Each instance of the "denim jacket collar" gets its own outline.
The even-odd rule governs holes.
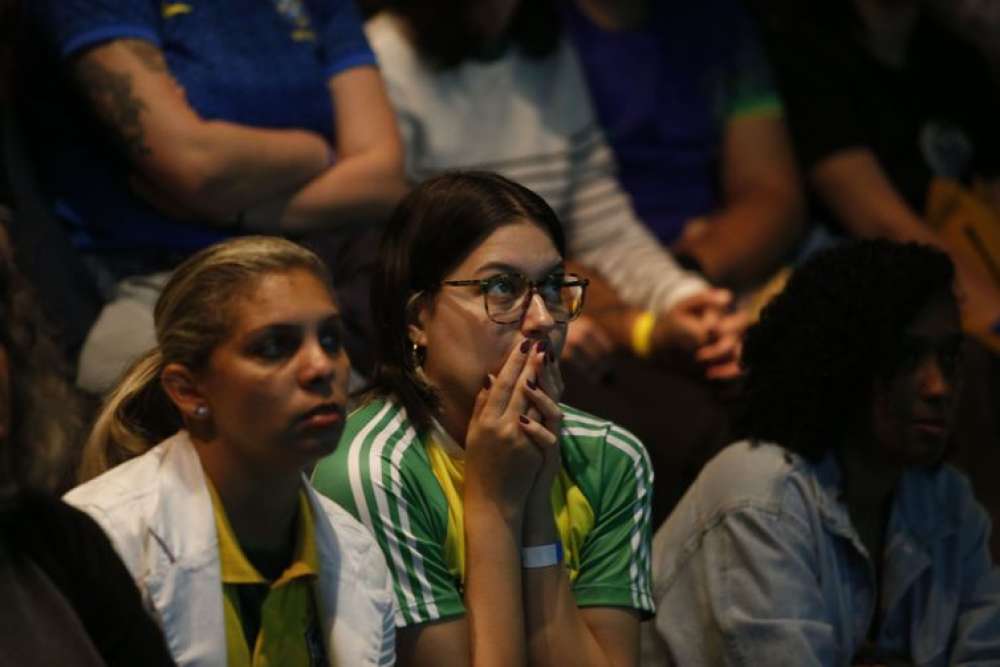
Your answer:
[[[928,548],[933,544],[957,531],[957,523],[953,508],[936,494],[937,486],[929,478],[935,477],[936,470],[909,469],[902,473],[894,495],[887,535],[887,546],[899,534],[906,534],[916,543]],[[849,538],[857,537],[851,522],[846,505],[841,499],[844,492],[842,468],[834,452],[829,452],[820,463],[812,464],[820,490],[820,510],[829,527],[835,532]]]

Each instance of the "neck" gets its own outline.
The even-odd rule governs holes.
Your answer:
[[[647,0],[576,0],[579,10],[594,23],[605,30],[613,31],[626,30],[638,27],[646,18],[648,9]]]
[[[852,516],[873,515],[885,512],[895,491],[902,471],[879,454],[880,449],[877,443],[863,440],[851,439],[847,445],[841,447],[839,454],[843,474],[846,503]]]
[[[296,517],[301,480],[301,470],[292,470],[282,473],[255,465],[235,453],[233,448],[217,441],[201,441],[192,439],[205,472],[215,487],[237,540],[244,549],[276,550],[286,546]]]
[[[901,66],[905,61],[907,45],[920,11],[919,4],[913,0],[853,0],[866,29],[868,50],[880,61],[890,66]]]
[[[465,440],[472,411],[472,406],[451,400],[442,391],[441,412],[437,417],[439,422],[446,432],[463,448],[465,447]]]

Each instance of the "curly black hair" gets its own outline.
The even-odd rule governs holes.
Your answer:
[[[930,298],[944,291],[952,295],[955,268],[946,254],[925,245],[880,240],[852,241],[822,252],[795,271],[784,290],[763,310],[760,320],[746,334],[742,362],[746,372],[739,434],[754,441],[772,441],[811,460],[818,460],[843,439],[846,428],[866,416],[875,379],[889,376],[898,364],[899,344],[904,330]]]

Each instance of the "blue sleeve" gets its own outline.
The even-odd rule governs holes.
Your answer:
[[[324,5],[320,18],[321,28],[319,38],[324,50],[323,56],[326,78],[328,79],[350,68],[369,65],[376,66],[376,58],[364,34],[361,18],[353,0],[332,0]]]
[[[116,39],[131,38],[143,39],[161,46],[161,12],[160,3],[153,0],[36,0],[32,3],[40,26],[63,58],[67,58],[91,46]]]

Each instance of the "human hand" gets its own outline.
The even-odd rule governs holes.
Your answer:
[[[601,325],[595,319],[582,315],[568,325],[566,341],[560,358],[578,370],[586,377],[595,382],[606,376],[610,369],[611,356],[615,348],[613,341]]]
[[[741,370],[742,339],[750,320],[744,310],[721,314],[708,343],[698,348],[694,356],[694,360],[704,372],[708,380],[727,380],[740,376]]]
[[[733,297],[727,289],[708,289],[686,298],[658,318],[654,326],[652,336],[654,353],[664,357],[678,359],[682,364],[694,362],[709,379],[727,379],[738,375],[742,336],[748,324],[746,314],[740,311],[728,312]]]
[[[547,349],[545,354],[540,358],[535,354],[529,363],[535,368],[535,380],[527,385],[528,391],[527,396],[531,405],[526,414],[530,422],[523,427],[543,457],[543,462],[533,485],[529,505],[534,502],[543,507],[549,507],[549,496],[552,484],[561,466],[561,453],[558,442],[563,416],[558,403],[564,390],[564,384],[559,366],[559,360],[551,349]]]
[[[528,396],[536,382],[539,365],[543,363],[547,353],[547,345],[539,349],[541,341],[526,338],[516,343],[498,374],[487,378],[484,388],[477,394],[466,437],[466,464],[464,498],[466,505],[484,503],[497,507],[507,521],[520,520],[529,492],[546,459],[534,439],[544,437],[544,420],[549,419],[544,402]],[[543,422],[525,415],[534,406]]]

